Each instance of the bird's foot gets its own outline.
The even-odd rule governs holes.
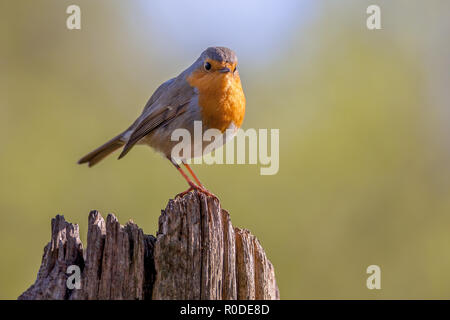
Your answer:
[[[217,200],[218,201],[219,201],[218,197],[209,191],[204,187],[202,186],[203,187],[198,187],[196,190],[208,196],[209,197],[211,197]]]
[[[203,185],[199,186],[192,183],[189,188],[185,191],[178,194],[177,194],[175,198],[182,197],[188,193],[193,190],[197,190],[197,191],[202,193],[210,197],[212,197],[219,201],[218,197],[206,189]]]
[[[195,189],[193,187],[189,187],[187,190],[177,194],[175,197],[175,199],[180,198],[178,197],[182,197],[191,191]]]

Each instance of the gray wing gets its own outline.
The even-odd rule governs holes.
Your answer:
[[[151,107],[161,96],[170,86],[172,84],[175,82],[175,78],[173,78],[168,80],[159,86],[149,99],[145,106],[143,110],[143,113]]]
[[[174,79],[170,79],[161,85],[152,96],[147,103],[141,115],[130,128],[132,132],[128,140],[119,157],[119,159],[125,156],[129,151],[137,142],[157,128],[168,123],[186,111],[188,106],[195,94],[194,89],[183,79],[179,82]]]

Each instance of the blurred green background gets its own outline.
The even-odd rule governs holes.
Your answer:
[[[80,157],[127,127],[140,113],[148,98],[160,83],[176,75],[193,62],[207,46],[224,45],[237,51],[241,76],[247,99],[247,111],[243,128],[280,128],[280,170],[276,176],[261,176],[257,165],[198,165],[194,168],[205,185],[221,198],[223,207],[230,211],[234,225],[250,229],[260,240],[275,268],[282,299],[336,299],[450,298],[450,109],[450,32],[450,1],[194,1],[25,1],[2,0],[0,6],[0,133],[3,138],[0,150],[0,299],[14,299],[34,282],[45,245],[49,240],[51,218],[58,214],[79,225],[85,241],[88,210],[97,209],[104,215],[113,211],[123,224],[131,218],[150,235],[156,232],[158,215],[169,199],[186,188],[185,182],[167,160],[148,148],[138,147],[119,162],[114,155],[91,169],[75,164]],[[381,8],[382,30],[369,31],[366,27],[366,7],[377,3]],[[74,3],[81,7],[82,30],[66,30],[66,7]],[[367,290],[366,285],[366,267],[373,264],[381,266],[381,290]]]

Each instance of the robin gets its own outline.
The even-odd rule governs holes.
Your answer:
[[[130,127],[112,139],[80,159],[79,164],[87,163],[91,167],[116,150],[123,147],[118,159],[122,158],[137,144],[148,145],[164,155],[175,167],[189,184],[189,188],[179,196],[195,189],[208,195],[216,197],[204,187],[188,164],[189,158],[182,157],[178,158],[171,154],[172,149],[178,142],[171,139],[172,132],[177,129],[187,129],[194,137],[194,121],[201,121],[202,130],[216,129],[224,134],[230,132],[235,134],[242,124],[245,112],[245,99],[237,67],[237,58],[233,50],[223,47],[210,47],[205,50],[193,64],[176,77],[169,80],[160,85],[147,102],[141,114]],[[195,181],[195,184],[182,169],[178,163],[183,164]],[[192,151],[199,142],[192,139],[189,143]],[[201,147],[203,152],[205,145],[202,140]]]

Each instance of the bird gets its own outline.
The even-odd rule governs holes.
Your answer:
[[[176,196],[181,196],[193,190],[215,197],[199,180],[189,165],[189,156],[183,157],[176,157],[172,155],[172,149],[178,142],[170,138],[175,129],[186,129],[194,137],[194,122],[201,121],[203,131],[210,129],[217,129],[224,135],[231,132],[223,141],[224,144],[233,137],[241,126],[245,115],[246,100],[237,67],[238,60],[234,51],[228,48],[218,46],[205,49],[195,62],[177,76],[166,81],[159,86],[146,103],[140,116],[125,130],[110,140],[80,159],[79,164],[87,163],[91,167],[118,149],[122,148],[118,159],[123,158],[137,144],[150,146],[169,160],[180,173],[189,185],[188,189]],[[189,143],[192,151],[199,142],[192,139]],[[182,170],[180,163],[184,166],[192,177],[194,181]],[[202,152],[206,148],[203,140],[200,145]],[[218,143],[215,148],[222,145]]]

